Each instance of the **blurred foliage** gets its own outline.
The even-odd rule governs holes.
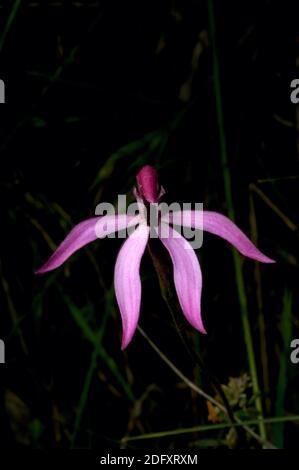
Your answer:
[[[145,446],[154,448],[261,447],[260,441],[229,419],[212,400],[219,401],[206,370],[221,383],[235,417],[247,423],[255,434],[264,417],[267,441],[279,447],[295,448],[299,435],[298,422],[291,417],[299,413],[299,369],[289,361],[289,340],[298,336],[298,154],[298,107],[289,102],[289,84],[298,72],[298,27],[291,3],[268,0],[235,2],[214,1],[217,57],[220,70],[223,127],[228,163],[223,169],[215,100],[213,53],[206,0],[124,2],[119,0],[40,2],[16,1],[0,3],[0,77],[6,84],[6,104],[0,107],[0,213],[1,217],[0,280],[0,337],[5,341],[6,365],[1,365],[0,414],[1,446],[47,448]],[[258,398],[252,388],[247,351],[244,340],[232,250],[222,241],[206,234],[199,256],[203,273],[203,312],[209,335],[202,337],[189,327],[181,314],[180,326],[203,363],[204,369],[188,355],[169,314],[149,255],[142,262],[143,293],[140,324],[161,351],[193,382],[213,400],[202,398],[168,366],[139,333],[125,352],[120,351],[121,323],[113,292],[113,267],[120,244],[119,240],[101,240],[74,255],[61,269],[37,278],[34,273],[74,224],[92,215],[99,201],[117,201],[117,194],[131,194],[137,169],[146,162],[158,167],[168,202],[204,202],[204,207],[224,213],[229,211],[223,180],[225,171],[231,180],[232,202],[237,223],[265,253],[278,261],[276,266],[263,266],[239,257],[260,389]],[[256,414],[256,399],[262,402],[263,417]]]

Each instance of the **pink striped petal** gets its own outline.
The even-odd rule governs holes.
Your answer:
[[[169,253],[173,263],[174,277],[174,281],[179,301],[183,312],[186,318],[192,326],[201,332],[206,333],[202,320],[201,315],[200,305],[202,285],[202,278],[200,266],[196,255],[191,245],[179,233],[168,226],[161,224],[161,229],[159,235],[161,240]]]
[[[108,215],[101,217],[96,217],[85,220],[74,227],[64,240],[58,247],[49,259],[41,268],[36,271],[36,274],[44,273],[53,270],[61,265],[75,252],[84,246],[93,241],[126,228],[131,225],[135,225],[139,222],[139,218],[122,214],[120,215]]]
[[[242,231],[229,219],[225,216],[216,212],[204,211],[193,211],[188,210],[184,211],[179,211],[167,214],[162,219],[163,221],[175,224],[194,228],[206,231],[217,235],[230,243],[243,255],[261,262],[268,263],[275,263],[275,261],[266,256],[256,248],[256,247]]]
[[[139,271],[141,259],[143,255],[149,236],[149,227],[144,224],[140,224],[138,228],[130,235],[121,248],[118,255],[115,266],[114,281],[116,298],[118,303],[122,319],[123,330],[122,341],[122,349],[126,348],[133,336],[137,326],[139,315],[141,299],[141,284]]]

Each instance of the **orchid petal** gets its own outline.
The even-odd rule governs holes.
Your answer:
[[[161,224],[159,236],[164,245],[168,251],[172,260],[173,266],[175,287],[182,310],[186,318],[192,326],[201,332],[206,333],[201,316],[200,306],[202,283],[202,278],[200,266],[196,255],[193,249],[187,240],[182,237],[178,232],[165,224]]]
[[[49,259],[41,268],[36,271],[36,274],[44,273],[53,270],[61,265],[75,252],[84,246],[98,238],[102,238],[108,235],[124,229],[130,226],[135,225],[139,222],[139,218],[122,214],[120,215],[108,215],[101,217],[96,217],[85,220],[74,227],[64,240],[58,247]]]
[[[139,271],[141,259],[147,243],[149,235],[149,227],[144,224],[140,224],[138,228],[128,238],[124,243],[120,250],[116,261],[114,277],[115,292],[121,315],[123,328],[122,345],[122,349],[126,348],[132,338],[137,326],[139,316],[141,297],[141,284]]]
[[[162,221],[193,228],[206,231],[214,234],[224,239],[234,246],[240,253],[247,257],[266,263],[274,263],[275,261],[266,256],[256,248],[256,247],[244,233],[237,227],[235,223],[225,216],[219,213],[207,211],[196,211],[184,210],[166,214],[162,217]]]

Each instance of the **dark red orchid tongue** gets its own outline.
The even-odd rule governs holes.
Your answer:
[[[157,202],[159,197],[159,193],[158,174],[156,169],[149,165],[145,165],[147,166],[142,167],[136,177],[137,182],[138,186],[139,195],[144,198],[148,202],[153,203]]]

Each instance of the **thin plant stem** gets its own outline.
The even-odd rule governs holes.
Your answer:
[[[258,325],[259,332],[260,352],[261,363],[262,379],[263,388],[265,393],[265,398],[264,402],[266,413],[271,411],[270,387],[269,366],[267,344],[267,333],[265,319],[263,312],[262,280],[260,265],[257,261],[255,264],[254,274],[256,287]],[[251,192],[249,197],[250,207],[250,218],[251,234],[253,242],[257,245],[258,239],[258,235],[256,213],[253,195]]]
[[[92,382],[93,376],[97,366],[97,359],[99,354],[99,350],[101,346],[100,339],[95,346],[92,354],[89,368],[87,372],[82,391],[79,402],[78,411],[75,422],[74,429],[71,441],[71,448],[74,448],[78,432],[82,418],[83,413],[85,409],[89,394],[90,387]]]
[[[148,343],[152,348],[159,356],[163,361],[184,383],[192,390],[202,397],[210,402],[215,406],[219,408],[228,418],[230,422],[226,426],[233,426],[237,423],[241,427],[258,442],[266,448],[271,449],[277,448],[269,441],[263,439],[256,433],[246,424],[235,415],[234,416],[234,424],[230,421],[226,407],[220,403],[206,392],[200,388],[179,370],[176,366],[160,349],[149,337],[139,325],[137,328],[141,335],[145,338]],[[130,440],[127,436],[124,440]],[[259,423],[259,420],[255,420],[256,423]]]
[[[155,432],[133,436],[130,436],[123,439],[124,442],[131,441],[143,440],[152,439],[159,439],[165,437],[173,436],[198,432],[202,432],[220,430],[225,429],[232,426],[228,423],[218,423],[220,424],[195,426],[190,428],[184,428],[176,429],[165,431]],[[299,422],[299,416],[288,416],[286,417],[275,417],[265,418],[265,422],[268,424],[283,424],[287,422]],[[234,427],[238,427],[242,426],[246,424],[246,426],[253,425],[258,425],[258,419],[251,419],[246,421],[232,424]]]
[[[224,125],[221,90],[220,74],[220,70],[215,40],[215,22],[214,15],[213,0],[208,0],[208,13],[209,19],[210,37],[212,45],[213,55],[213,79],[219,137],[221,162],[224,181],[224,189],[227,206],[228,214],[231,219],[235,220],[235,213],[232,194],[232,187],[231,176],[228,161],[226,139]],[[255,399],[255,404],[259,419],[259,431],[262,439],[266,440],[266,428],[263,419],[263,408],[259,384],[252,336],[249,319],[246,292],[242,270],[240,258],[236,251],[233,251],[233,260],[240,307],[242,324],[250,371]]]
[[[176,316],[177,308],[176,309],[177,303],[173,298],[172,291],[169,281],[169,275],[166,274],[168,270],[166,264],[163,263],[162,257],[158,255],[155,250],[155,245],[150,241],[148,245],[148,250],[158,277],[162,296],[166,304],[171,315],[172,320],[180,338],[185,348],[195,365],[199,366],[202,371],[205,375],[220,397],[226,410],[226,413],[231,422],[234,422],[235,418],[228,400],[222,387],[217,378],[213,375],[210,372],[204,364],[199,354],[196,353],[190,344],[186,334],[184,332],[179,326]]]
[[[3,31],[0,37],[0,52],[2,51],[6,38],[9,32],[14,21],[20,6],[21,6],[22,1],[20,0],[15,0],[12,5],[12,7],[9,14]]]

